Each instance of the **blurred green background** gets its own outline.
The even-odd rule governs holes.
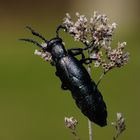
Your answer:
[[[114,70],[107,74],[100,85],[100,89],[106,102],[108,109],[108,126],[101,128],[93,124],[93,130],[94,140],[111,140],[114,134],[114,130],[110,123],[116,119],[116,112],[122,112],[126,119],[127,130],[126,130],[119,139],[124,140],[140,139],[139,127],[140,125],[140,78],[139,74],[140,70],[140,50],[139,46],[140,42],[140,13],[139,6],[140,4],[138,0],[76,0],[35,0],[14,0],[10,1],[6,0],[5,1],[1,0],[0,3],[0,140],[45,140],[49,139],[56,140],[54,139],[62,140],[60,139],[70,140],[74,139],[64,125],[64,116],[74,116],[79,121],[78,132],[82,140],[88,140],[88,131],[87,120],[76,106],[69,91],[64,91],[59,88],[61,84],[59,80],[55,75],[55,70],[52,66],[33,54],[35,47],[34,45],[27,43],[18,41],[18,38],[27,37],[31,37],[31,34],[25,28],[26,25],[30,25],[48,39],[54,37],[56,28],[61,22],[67,12],[71,14],[74,18],[74,13],[78,12],[87,16],[91,16],[95,10],[100,12],[101,14],[105,13],[109,17],[111,22],[116,22],[118,25],[114,39],[114,45],[119,41],[126,41],[127,43],[126,51],[131,52],[129,64],[122,68]],[[73,47],[77,44],[66,35],[62,35],[66,42],[66,47]],[[93,79],[97,80],[99,75],[98,76],[94,75],[94,68],[93,71]]]

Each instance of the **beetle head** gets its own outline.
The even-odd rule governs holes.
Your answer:
[[[57,37],[52,39],[49,41],[47,40],[41,35],[37,32],[32,29],[31,27],[27,26],[26,28],[30,30],[32,34],[38,37],[44,41],[44,43],[40,44],[36,41],[32,39],[24,38],[19,40],[30,42],[36,45],[40,48],[41,48],[41,50],[43,53],[40,53],[44,55],[45,52],[46,54],[47,52],[50,53],[51,56],[52,54],[52,59],[55,61],[62,57],[66,54],[66,51],[62,42],[62,39],[58,37],[58,34]]]
[[[62,42],[62,39],[57,37],[58,38],[54,38],[49,41],[47,45],[47,49],[46,50],[51,53],[53,58],[56,59],[58,59],[62,57],[66,54],[66,51]]]

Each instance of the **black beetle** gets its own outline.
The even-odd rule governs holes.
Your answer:
[[[77,105],[85,116],[86,116],[93,122],[101,126],[103,126],[107,125],[107,120],[106,122],[107,117],[107,113],[105,101],[104,103],[103,98],[95,83],[91,78],[83,64],[84,63],[91,63],[92,59],[90,58],[85,58],[83,51],[88,49],[91,46],[87,46],[84,48],[74,48],[66,50],[62,42],[62,38],[59,38],[58,33],[59,29],[64,28],[61,26],[59,26],[56,31],[57,35],[56,38],[54,38],[49,41],[47,40],[42,36],[38,33],[33,30],[32,28],[27,26],[27,28],[31,31],[33,35],[40,37],[43,41],[45,41],[46,45],[45,47],[41,45],[37,42],[31,39],[19,39],[21,40],[31,42],[35,44],[41,48],[42,52],[50,53],[53,64],[56,68],[56,74],[60,79],[62,83],[61,88],[65,90],[70,90],[72,94],[73,99],[74,98]],[[78,60],[75,56],[77,55],[82,55],[82,56],[81,60]],[[87,60],[91,60],[89,61],[87,62]]]

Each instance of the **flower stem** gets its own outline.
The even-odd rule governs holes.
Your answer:
[[[97,87],[98,86],[102,79],[105,74],[106,73],[102,73],[97,83]]]
[[[89,119],[88,121],[88,125],[89,133],[89,140],[92,140],[93,135],[92,134],[92,123]]]
[[[88,125],[89,133],[89,140],[93,140],[92,137],[93,139],[92,128],[92,123],[89,119],[88,121]],[[92,63],[88,64],[87,70],[88,70],[89,75],[91,75],[91,64]],[[88,58],[90,54],[90,50],[88,50]]]

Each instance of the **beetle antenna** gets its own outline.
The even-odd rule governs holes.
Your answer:
[[[61,25],[59,25],[56,30],[56,37],[59,37],[59,30],[62,29],[66,30],[67,33],[67,30],[65,26]]]
[[[48,42],[44,37],[35,31],[29,26],[27,26],[25,27],[31,31],[33,35],[37,36],[46,42]]]
[[[37,42],[31,39],[21,38],[23,39],[18,39],[22,41],[30,42],[36,45],[42,49],[44,50],[45,48]]]

